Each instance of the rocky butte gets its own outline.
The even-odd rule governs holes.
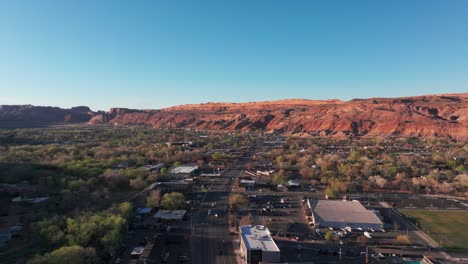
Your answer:
[[[94,124],[148,125],[158,128],[187,128],[214,131],[244,131],[257,130],[317,136],[327,136],[340,138],[357,136],[364,137],[437,137],[464,140],[468,140],[468,93],[462,94],[450,94],[395,98],[354,99],[349,101],[331,100],[311,100],[297,99],[262,102],[236,103],[210,103],[178,106],[157,110],[139,110],[123,108],[112,108],[107,112],[93,112],[88,107],[82,106],[69,109],[27,105],[0,105],[0,128],[42,126],[54,124],[77,124],[81,123]]]
[[[441,137],[462,140],[468,140],[468,93],[460,94],[431,95],[414,97],[355,99],[349,101],[329,100],[309,100],[297,99],[262,102],[238,103],[210,103],[190,105],[184,105],[157,110],[137,110],[118,108],[114,108],[105,113],[95,114],[88,123],[93,124],[119,124],[123,125],[134,124],[150,125],[156,128],[188,128],[213,131],[258,130],[318,136],[330,136],[339,138],[356,136],[367,137]]]

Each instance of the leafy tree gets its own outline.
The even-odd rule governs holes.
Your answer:
[[[283,185],[287,183],[287,179],[286,176],[282,175],[278,173],[273,176],[272,181],[276,184],[283,184]]]
[[[76,218],[68,218],[66,222],[67,224],[67,233],[66,237],[70,245],[79,245],[85,247],[92,246],[98,248],[114,249],[119,246],[120,246],[123,239],[123,234],[127,227],[127,221],[122,216],[106,213],[100,213],[102,214],[86,215],[82,215]]]
[[[324,236],[327,241],[332,241],[334,237],[331,231],[327,231],[325,235],[326,236]]]
[[[130,186],[135,190],[141,190],[145,188],[146,187],[146,183],[145,182],[140,175],[139,177],[138,177],[134,179],[130,179]]]
[[[65,224],[62,218],[56,216],[32,224],[33,234],[38,238],[39,238],[43,246],[46,247],[62,244],[65,240],[65,234],[64,232]]]
[[[27,262],[29,264],[61,264],[65,263],[70,264],[95,264],[99,263],[99,259],[96,255],[95,249],[91,248],[86,248],[79,246],[75,245],[60,248],[42,256],[37,256]]]
[[[400,244],[407,245],[411,244],[411,240],[409,236],[408,235],[400,234],[402,235],[397,235],[396,240],[397,243]]]
[[[240,194],[232,194],[230,198],[230,202],[231,206],[244,205],[248,204],[249,201],[248,200],[244,195]]]
[[[159,206],[161,199],[161,192],[158,188],[158,190],[155,190],[151,191],[149,195],[146,199],[146,206],[151,208]]]
[[[366,245],[369,239],[369,238],[363,235],[359,235],[356,239],[356,242],[362,245]]]
[[[118,170],[106,170],[100,177],[107,186],[112,190],[119,190],[123,189],[128,188],[129,184],[129,181],[127,176],[123,174]]]
[[[171,193],[167,193],[163,196],[161,204],[164,208],[171,210],[181,209],[185,207],[185,198],[183,194],[178,192],[173,192]]]
[[[457,172],[460,174],[462,174],[465,170],[464,166],[462,165],[460,165],[456,167],[455,170]]]
[[[326,197],[330,199],[330,198],[333,199],[337,197],[338,195],[338,193],[333,189],[329,187],[328,187],[325,192]]]
[[[133,205],[129,202],[124,202],[120,204],[119,204],[117,209],[118,209],[119,216],[120,215],[128,221],[132,218],[134,214],[134,210]]]

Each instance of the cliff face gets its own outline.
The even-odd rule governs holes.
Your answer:
[[[156,128],[188,128],[219,131],[252,130],[279,131],[277,132],[339,137],[359,136],[376,137],[398,136],[403,137],[445,137],[468,141],[468,93],[463,94],[422,96],[416,97],[356,99],[350,101],[328,100],[321,101],[303,100],[286,100],[267,102],[239,103],[211,103],[179,106],[158,110],[138,110],[123,108],[113,108],[108,112],[93,112],[87,107],[83,106],[66,109],[26,105],[0,105],[0,127],[19,127],[40,126],[59,123],[120,124],[137,124],[150,125]]]
[[[254,130],[277,131],[288,133],[301,133],[313,135],[341,137],[355,136],[382,137],[396,136],[407,137],[445,137],[463,140],[468,140],[468,93],[466,94],[422,96],[417,97],[358,99],[345,102],[334,100],[319,101],[303,100],[287,100],[268,102],[246,103],[212,103],[193,105],[186,105],[168,108],[157,111],[145,110],[114,109],[107,113],[95,115],[88,123],[93,124],[104,123],[117,124],[144,124],[151,125],[157,128],[190,128],[204,130],[230,131],[239,130]]]
[[[56,107],[49,107],[26,105],[0,105],[0,128],[11,127],[23,127],[40,126],[58,123],[80,123],[89,121],[93,114],[89,108],[85,106],[81,106],[68,109],[64,109]]]

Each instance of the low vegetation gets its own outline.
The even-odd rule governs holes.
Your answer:
[[[461,251],[466,252],[468,249],[468,244],[466,243],[468,240],[468,224],[465,219],[468,219],[468,211],[439,211],[417,210],[400,210],[406,216],[417,226],[443,247],[448,250],[453,251]]]

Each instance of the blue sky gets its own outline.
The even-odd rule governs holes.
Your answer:
[[[344,100],[369,97],[390,97],[439,93],[468,92],[468,1],[459,0],[439,1],[422,0],[402,1],[217,1],[76,1],[13,1],[0,1],[0,104],[29,104],[68,107],[78,105],[89,105],[94,110],[112,107],[158,108],[181,104],[220,101],[238,102],[296,98],[321,99],[337,98]]]

